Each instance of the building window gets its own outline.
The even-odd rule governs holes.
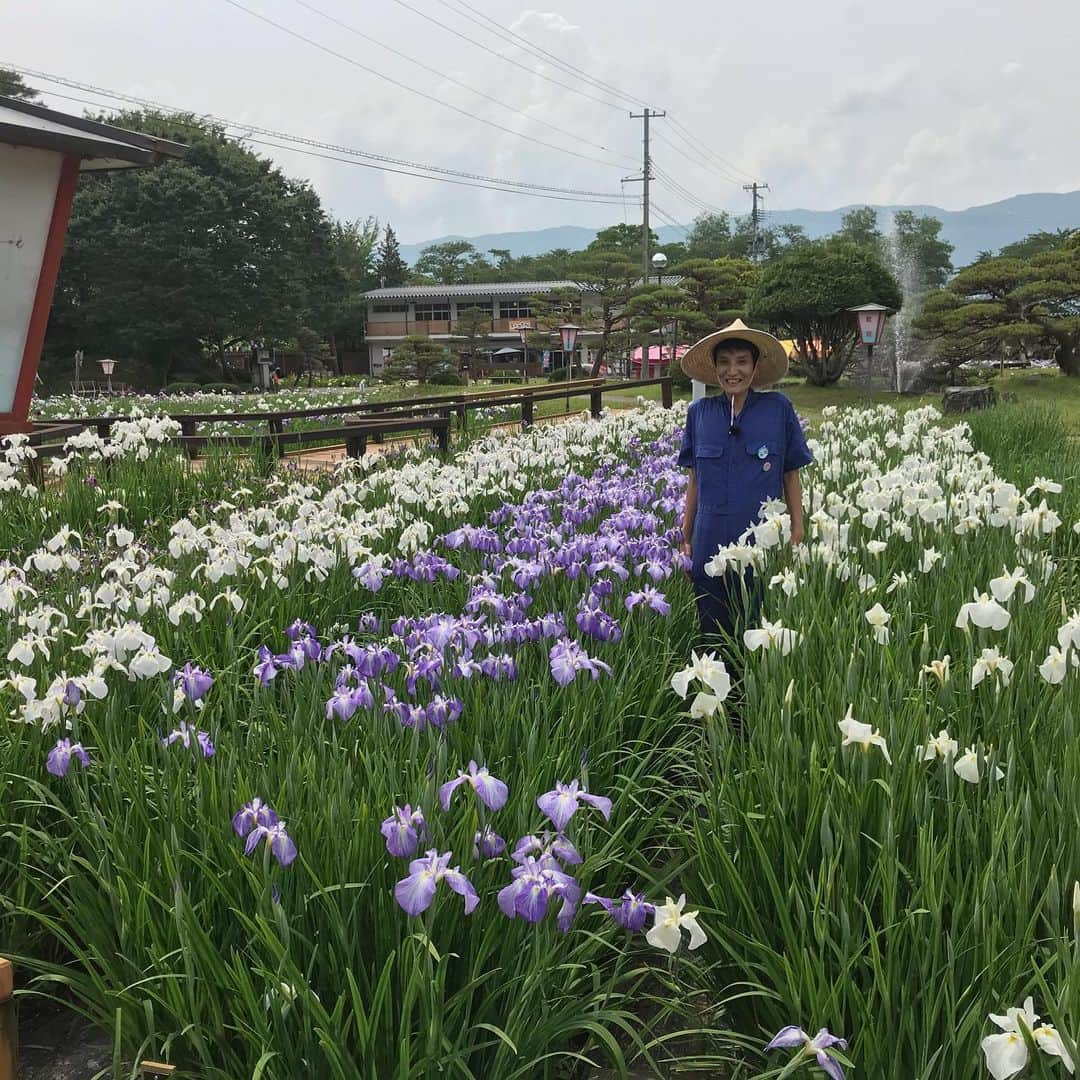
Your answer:
[[[415,304],[415,321],[449,321],[451,317],[449,303],[444,302],[425,304]]]
[[[468,310],[479,310],[489,317],[492,317],[493,305],[492,301],[484,301],[482,302],[460,302],[456,305],[458,314],[459,315]]]
[[[508,301],[500,301],[499,306],[500,314],[500,318],[505,319],[526,319],[532,317],[532,312],[527,300],[512,300]]]
[[[408,310],[408,304],[376,304],[372,306],[372,312],[376,314],[407,314]]]

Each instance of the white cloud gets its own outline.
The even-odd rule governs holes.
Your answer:
[[[670,113],[653,124],[655,164],[711,205],[746,211],[743,172],[771,184],[766,208],[833,207],[852,203],[908,201],[960,207],[1030,190],[1070,190],[1080,186],[1080,144],[1059,137],[1073,122],[1078,79],[1071,51],[1080,31],[1080,6],[1073,0],[1043,0],[1040,22],[1056,29],[1051,36],[1032,31],[1030,15],[1011,0],[983,0],[980,20],[942,0],[910,0],[904,10],[775,0],[766,14],[745,5],[718,13],[714,0],[673,0],[659,9],[651,0],[544,0],[543,9],[513,0],[473,0],[477,9],[587,74]],[[431,95],[436,101],[420,99],[215,0],[145,0],[135,8],[123,0],[97,0],[91,12],[82,0],[38,0],[5,17],[3,59],[173,104],[374,152],[490,175],[618,193],[621,179],[641,168],[641,123],[628,117],[633,107],[520,50],[436,0],[409,0],[425,19],[388,0],[314,0],[318,7],[435,68],[429,74],[324,21],[291,0],[248,0],[252,7],[341,53]],[[569,224],[601,225],[624,219],[623,205],[599,207],[456,187],[259,147],[292,175],[309,177],[335,215],[391,219],[403,240]],[[442,101],[539,140],[606,162],[582,160],[469,119],[436,103]],[[658,182],[655,201],[684,221],[694,217],[696,207]],[[736,177],[701,163],[702,148],[743,170]],[[455,86],[448,75],[525,112],[519,115]],[[433,18],[485,44],[480,50],[434,24]],[[52,98],[55,107],[78,111],[79,104]],[[693,133],[688,148],[674,120]],[[632,203],[641,188],[626,186]]]

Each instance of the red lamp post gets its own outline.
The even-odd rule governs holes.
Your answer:
[[[870,303],[846,309],[856,316],[860,339],[867,349],[867,366],[866,370],[867,388],[867,403],[871,403],[872,354],[874,346],[879,343],[890,309],[880,304]]]
[[[168,157],[181,157],[187,149],[179,144],[61,113],[21,100],[0,97],[0,283],[0,435],[33,431],[29,410],[72,204],[80,172],[146,166]]]
[[[581,328],[572,324],[563,324],[559,328],[564,359],[567,369],[567,382],[568,386],[567,399],[567,408],[569,411],[569,385],[573,378],[573,372],[574,352],[578,335]]]

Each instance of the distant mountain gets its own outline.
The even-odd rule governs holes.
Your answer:
[[[1080,191],[1065,193],[1035,193],[1018,195],[993,203],[952,211],[929,205],[877,205],[880,227],[885,228],[896,210],[907,209],[919,214],[929,214],[942,221],[942,236],[954,245],[953,262],[957,268],[973,261],[981,250],[995,250],[1033,232],[1080,227]],[[490,234],[468,237],[457,235],[439,237],[422,243],[401,245],[401,254],[411,265],[426,245],[450,240],[468,239],[478,250],[507,249],[515,256],[535,255],[557,248],[581,251],[594,239],[597,230],[578,226],[563,226],[530,231]],[[770,225],[800,224],[811,238],[816,238],[838,231],[844,214],[861,203],[826,211],[798,209],[770,212]],[[662,243],[684,239],[682,231],[670,226],[663,226],[657,230]]]

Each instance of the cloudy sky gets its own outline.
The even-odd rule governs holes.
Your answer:
[[[704,205],[745,212],[750,202],[740,185],[752,178],[770,183],[769,209],[830,208],[857,202],[925,203],[955,209],[1031,191],[1070,191],[1080,188],[1080,141],[1073,137],[1078,122],[1080,6],[1075,0],[984,0],[973,8],[956,0],[910,0],[904,5],[825,0],[775,0],[767,4],[681,0],[297,0],[1,0],[0,62],[320,142],[492,177],[609,194],[611,205],[528,197],[394,175],[284,149],[256,146],[293,176],[309,178],[336,217],[391,220],[402,240],[637,219],[639,185],[620,183],[640,170],[641,122],[628,116],[634,100],[669,113],[653,123],[655,164],[664,176],[653,187],[659,213],[684,224]],[[568,69],[522,50],[508,31],[565,62]],[[82,103],[49,95],[48,104],[79,113]],[[89,93],[53,85],[57,92],[90,99]]]

